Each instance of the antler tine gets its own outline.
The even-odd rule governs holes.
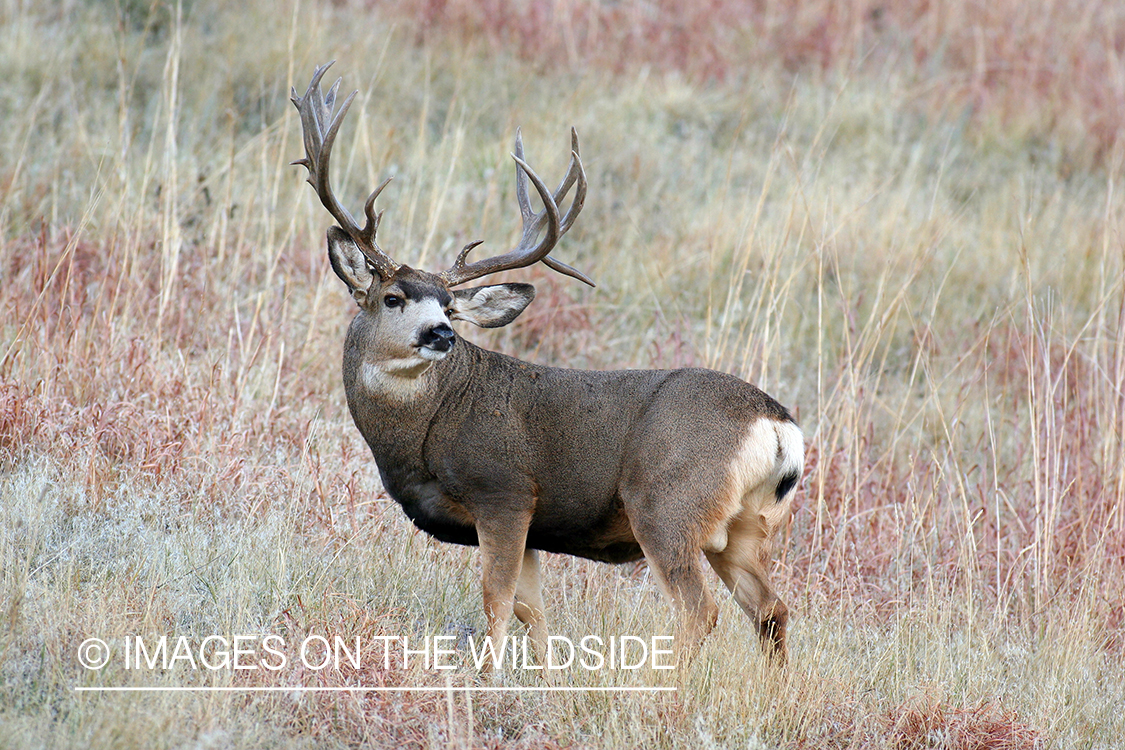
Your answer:
[[[567,173],[553,195],[556,205],[561,204],[570,188],[577,182],[577,187],[573,201],[561,221],[560,235],[568,230],[583,207],[587,190],[587,183],[580,156],[579,142],[576,129],[572,127],[571,131],[572,141],[571,158]],[[596,286],[593,280],[578,270],[547,255],[541,261],[553,270],[581,281],[592,287]],[[525,221],[531,211],[525,183],[521,186],[522,174],[517,174],[517,195]],[[546,219],[546,211],[535,217],[535,222],[524,230],[534,233],[538,233]],[[522,156],[522,141],[517,130],[517,153]]]
[[[367,224],[361,229],[350,212],[335,197],[330,184],[329,169],[331,150],[344,118],[358,92],[352,92],[345,100],[338,111],[333,115],[340,79],[335,82],[326,95],[322,94],[320,84],[322,77],[334,61],[317,67],[304,97],[299,97],[294,87],[291,99],[301,116],[306,157],[292,163],[306,167],[309,173],[308,181],[313,187],[322,203],[344,231],[350,236],[380,276],[386,280],[398,270],[399,265],[377,245],[375,238],[382,212],[374,213],[374,201],[390,180],[385,181],[369,196],[364,209]]]
[[[371,193],[365,204],[365,210],[366,222],[364,230],[365,238],[369,230],[369,240],[373,245],[375,242],[375,236],[383,215],[384,211],[380,210],[377,214],[374,211],[374,204],[379,195],[386,186],[392,181],[393,177],[388,177]]]
[[[587,191],[587,181],[581,161],[578,138],[576,130],[573,126],[571,130],[572,140],[571,160],[567,174],[553,196],[557,204],[561,202],[572,185],[577,181],[577,186],[573,200],[569,208],[563,217],[560,232],[565,233],[571,226],[584,205]],[[551,257],[544,257],[543,262],[553,270],[581,281],[592,287],[596,286],[593,280],[576,269]]]
[[[581,161],[578,138],[576,129],[572,127],[571,131],[572,139],[571,158],[566,175],[552,196],[557,204],[561,204],[566,194],[577,180],[578,185],[574,198],[569,209],[562,219],[562,231],[564,232],[569,229],[577,215],[583,207],[587,190],[587,182]],[[535,229],[541,228],[544,217],[540,216]]]
[[[462,250],[453,266],[439,275],[451,285],[463,283],[492,273],[531,265],[540,260],[554,270],[593,286],[594,282],[584,274],[568,265],[548,256],[558,240],[570,227],[583,206],[586,194],[587,184],[578,149],[577,132],[572,128],[572,146],[571,159],[567,174],[554,193],[550,193],[541,179],[524,160],[524,150],[521,131],[517,129],[513,157],[516,163],[516,196],[523,224],[521,240],[516,248],[502,255],[466,265],[465,259],[469,251],[479,243],[473,243]],[[527,185],[529,179],[534,185],[544,205],[543,210],[537,214],[533,212]],[[577,186],[574,198],[565,215],[561,216],[558,204],[576,182]],[[545,225],[547,229],[542,239],[535,245],[534,241]]]
[[[517,201],[523,222],[525,235],[533,226],[541,223],[537,221],[533,222],[529,220],[536,218],[531,206],[527,185],[527,177],[517,162],[515,169]],[[514,157],[518,160],[524,159],[525,154],[521,128],[517,127],[514,150]]]

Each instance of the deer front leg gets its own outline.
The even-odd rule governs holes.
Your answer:
[[[526,549],[523,556],[522,565],[517,585],[514,612],[517,618],[529,627],[529,634],[536,651],[536,655],[541,661],[546,658],[546,651],[548,636],[541,586],[539,563],[537,551],[533,549]]]
[[[530,515],[498,513],[497,517],[478,518],[476,524],[479,545],[481,553],[483,601],[487,625],[487,634],[495,649],[503,648],[509,621],[513,611],[524,557],[527,532],[530,521]],[[486,663],[483,671],[490,671],[492,663]]]

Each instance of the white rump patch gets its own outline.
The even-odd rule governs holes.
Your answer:
[[[779,432],[776,428],[781,424],[772,419],[760,418],[751,424],[731,464],[731,477],[733,486],[745,490],[755,487],[773,476],[777,468],[779,451]]]
[[[729,485],[731,492],[722,520],[707,539],[703,547],[707,552],[722,552],[728,544],[728,525],[734,517],[742,513],[757,514],[767,528],[772,530],[782,522],[789,512],[792,493],[779,502],[776,496],[777,485],[785,477],[794,473],[800,476],[804,462],[804,441],[800,428],[792,422],[761,418],[750,425],[730,465]]]

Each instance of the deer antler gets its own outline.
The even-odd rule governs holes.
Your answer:
[[[298,97],[296,89],[292,90],[291,100],[300,113],[305,147],[306,157],[291,163],[306,167],[309,173],[308,182],[315,190],[324,206],[336,220],[339,225],[353,240],[381,278],[389,279],[400,266],[376,244],[376,234],[383,213],[374,211],[375,200],[391,179],[386,180],[371,193],[365,204],[366,222],[362,230],[348,210],[338,202],[332,191],[329,178],[329,163],[332,146],[344,117],[358,92],[352,92],[333,116],[333,111],[340,79],[335,82],[326,95],[321,95],[320,80],[334,61],[317,68],[304,97]]]
[[[468,254],[480,241],[465,246],[452,266],[438,275],[451,286],[505,270],[529,266],[540,260],[554,270],[594,286],[594,282],[584,274],[568,265],[548,256],[560,237],[569,229],[583,206],[586,194],[587,184],[579,153],[579,145],[576,131],[572,128],[572,144],[570,164],[566,175],[553,195],[537,174],[524,160],[524,150],[521,133],[517,130],[513,157],[516,163],[516,193],[523,224],[522,237],[517,247],[506,253],[466,265],[465,261]],[[529,178],[545,206],[537,215],[532,210],[527,184]],[[574,184],[578,183],[573,200],[565,215],[560,216],[558,204]],[[546,230],[539,242],[534,241],[546,225]]]

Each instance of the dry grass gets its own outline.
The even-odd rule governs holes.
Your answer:
[[[221,746],[1014,748],[1115,746],[1125,730],[1125,687],[1125,269],[1121,232],[1122,12],[1111,3],[731,3],[464,2],[226,8],[199,0],[181,7],[125,3],[0,4],[0,582],[0,746]],[[326,58],[362,93],[341,138],[338,191],[351,202],[390,173],[381,243],[404,262],[437,267],[470,238],[501,246],[516,227],[508,148],[520,124],[533,162],[552,174],[563,168],[568,125],[579,127],[591,199],[559,253],[600,281],[594,292],[544,270],[521,273],[541,294],[514,326],[470,338],[546,364],[589,367],[709,365],[748,377],[797,410],[809,440],[809,469],[774,577],[796,615],[789,672],[768,671],[731,603],[697,661],[673,677],[679,692],[655,695],[367,694],[78,695],[75,685],[447,685],[423,669],[236,674],[81,669],[74,650],[85,637],[236,634],[466,636],[482,629],[474,551],[439,544],[416,532],[380,491],[378,475],[346,412],[337,368],[351,305],[322,257],[326,217],[290,161],[300,155],[298,124],[286,96]],[[643,568],[615,568],[551,555],[544,573],[553,630],[566,635],[670,632],[670,616]],[[666,674],[623,676],[637,684],[668,684]],[[473,670],[457,670],[452,685],[478,684]],[[597,686],[609,678],[575,675],[569,684]]]
[[[393,0],[392,12],[409,20],[420,40],[452,31],[465,41],[516,54],[541,68],[610,69],[626,74],[644,68],[682,73],[697,80],[751,84],[764,71],[779,69],[820,80],[896,70],[911,79],[905,101],[922,109],[1004,126],[1005,137],[1045,142],[1068,153],[1066,158],[1104,159],[1120,139],[1125,112],[1125,10],[1109,0],[1065,0],[932,3],[927,0],[803,0],[794,3],[763,0],[654,1],[548,0],[527,3],[516,0]]]

